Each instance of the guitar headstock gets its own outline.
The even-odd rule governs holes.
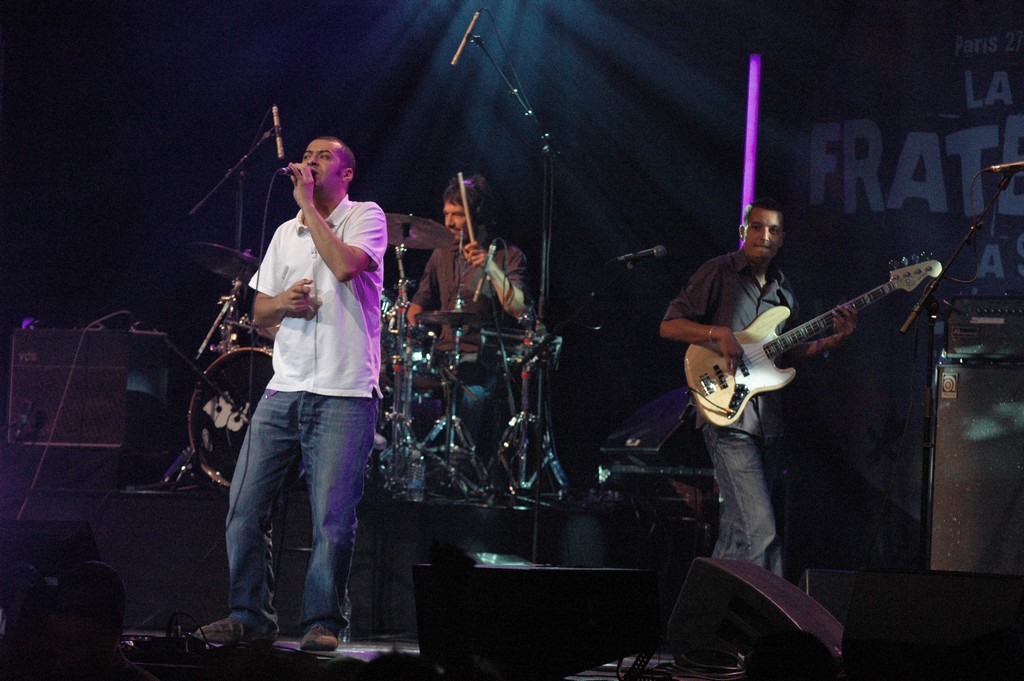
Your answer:
[[[922,253],[909,257],[904,257],[899,260],[890,261],[890,282],[900,289],[910,291],[922,282],[925,278],[938,276],[942,270],[942,264],[936,260],[926,260],[927,255]]]

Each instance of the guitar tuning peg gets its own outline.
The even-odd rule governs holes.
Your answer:
[[[905,255],[902,259],[901,257],[901,262],[903,266],[907,266],[910,264],[909,260]]]
[[[912,264],[918,264],[921,260],[920,254],[914,254],[910,255],[910,260]]]
[[[888,266],[890,271],[897,269],[899,266],[898,262],[894,259],[892,259],[888,261]]]

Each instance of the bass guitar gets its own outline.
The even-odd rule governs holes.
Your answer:
[[[725,363],[715,344],[690,344],[685,356],[685,376],[697,409],[708,422],[718,426],[728,426],[736,421],[751,398],[761,392],[776,390],[788,384],[795,376],[795,368],[779,369],[774,361],[797,344],[816,337],[832,327],[830,311],[780,335],[775,330],[790,316],[790,309],[780,305],[762,313],[746,329],[734,333],[744,352],[733,375],[726,371]],[[938,261],[930,260],[893,270],[887,282],[846,303],[850,307],[859,310],[879,300],[898,289],[910,291],[926,278],[938,276],[943,268]]]

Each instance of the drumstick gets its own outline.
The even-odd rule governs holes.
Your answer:
[[[467,227],[471,243],[476,241],[473,230],[470,207],[468,201],[462,172],[460,171],[457,176],[458,178],[462,201],[466,217]]]

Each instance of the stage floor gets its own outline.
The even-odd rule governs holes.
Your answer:
[[[691,587],[686,577],[709,551],[712,534],[704,521],[692,516],[687,500],[610,494],[512,507],[461,502],[433,494],[422,504],[399,500],[371,487],[363,501],[349,589],[352,618],[350,638],[330,654],[317,656],[320,664],[350,658],[365,660],[396,652],[417,656],[440,631],[461,644],[471,631],[479,642],[504,642],[503,658],[540,674],[527,676],[521,666],[512,681],[621,679],[642,647],[632,637],[638,624],[656,628],[656,653],[647,663],[646,678],[699,679],[672,666],[667,621],[687,593],[735,611],[754,624],[749,643],[757,632],[794,626],[773,624],[778,616],[793,617],[806,632],[822,624],[823,605],[852,630],[845,616],[855,573],[816,571],[806,585],[777,584],[739,567],[713,567]],[[222,529],[228,505],[224,490],[200,484],[186,489],[139,488],[135,489],[39,488],[5,499],[0,508],[22,510],[22,520],[0,516],[0,563],[11,558],[9,546],[40,545],[52,567],[85,556],[102,560],[120,572],[127,586],[126,631],[139,642],[137,659],[164,681],[190,681],[208,662],[182,646],[177,627],[186,632],[227,615],[227,562]],[[263,654],[298,657],[300,599],[309,543],[309,508],[303,491],[291,489],[274,520],[276,595],[281,637]],[[967,574],[951,587],[942,573],[899,573],[878,575],[879,594],[910,593],[909,602],[936,624],[936,644],[952,650],[954,614],[973,606],[975,589],[993,580]],[[458,618],[422,626],[423,610],[436,616],[450,592],[444,591],[421,609],[416,577],[426,563],[438,567],[436,547],[471,560],[473,570],[517,574],[523,578],[468,589]],[[603,579],[621,573],[649,575],[647,597],[638,600],[629,584],[566,586],[558,575],[589,570]],[[687,634],[718,631],[733,615],[697,609],[687,621]],[[1020,578],[1002,577],[987,599],[986,613],[1004,602],[1014,604]],[[885,616],[870,611],[860,617],[861,635],[871,634]],[[1000,658],[1015,661],[1020,642],[1000,648]],[[875,598],[869,593],[865,601],[887,609],[891,596]],[[577,591],[591,593],[590,601],[565,601]],[[599,640],[581,627],[610,623],[594,629],[607,636]],[[897,659],[917,660],[922,654],[913,647]],[[202,655],[223,657],[231,651],[203,648]],[[828,639],[839,651],[843,628]],[[987,647],[969,660],[989,662]],[[865,646],[861,659],[874,657]],[[90,547],[82,547],[83,528]],[[734,667],[731,678],[743,678]]]
[[[705,523],[689,516],[684,502],[670,500],[660,506],[617,496],[594,496],[568,501],[543,500],[542,505],[484,505],[431,496],[424,504],[398,500],[375,488],[369,488],[359,508],[359,527],[350,583],[353,639],[415,640],[416,624],[411,567],[430,560],[432,546],[451,546],[482,564],[641,569],[657,572],[661,597],[658,617],[665,622],[693,558],[708,552],[710,533]],[[122,573],[128,592],[126,627],[135,630],[164,630],[168,619],[177,612],[202,625],[226,615],[228,574],[223,529],[228,504],[224,491],[203,484],[189,489],[116,489],[38,488],[26,493],[24,507],[8,498],[9,520],[20,510],[22,520],[37,523],[41,529],[77,523],[88,524],[99,557]],[[309,544],[309,509],[304,490],[296,485],[274,517],[275,564],[277,576],[276,604],[282,635],[298,635],[298,614]]]
[[[257,652],[254,656],[261,657],[268,655],[282,659],[298,655],[316,658],[318,665],[324,667],[334,664],[349,664],[349,660],[368,662],[382,655],[395,655],[419,656],[419,648],[415,641],[358,641],[342,642],[335,651],[314,654],[299,652],[299,638],[282,637],[273,643],[273,652]],[[192,678],[206,670],[202,656],[179,654],[175,660],[175,654],[148,655],[144,653],[132,653],[132,646],[138,640],[160,640],[164,632],[126,632],[125,648],[129,657],[140,664],[163,681],[183,681]],[[620,679],[635,661],[635,657],[630,655],[620,659],[611,659],[606,663],[562,677],[566,681],[607,681],[611,679]],[[684,681],[701,678],[694,676],[686,676],[672,669],[672,657],[666,649],[660,649],[648,660],[647,671],[656,670],[665,680]],[[531,651],[523,650],[523,657],[528,658]],[[537,678],[547,678],[540,671]]]
[[[647,479],[631,491],[614,485],[561,499],[543,494],[539,506],[531,499],[485,504],[429,489],[426,501],[417,503],[394,498],[371,480],[359,510],[359,526],[349,589],[352,619],[350,638],[324,660],[352,657],[364,660],[394,652],[418,655],[421,646],[413,568],[429,562],[438,546],[490,567],[519,566],[537,575],[475,594],[474,630],[512,619],[513,632],[496,630],[485,636],[515,643],[513,652],[501,652],[539,670],[545,664],[571,675],[537,677],[587,681],[622,677],[637,652],[629,641],[635,622],[651,623],[663,635],[693,558],[709,553],[714,531],[698,488]],[[183,654],[180,638],[169,634],[177,624],[186,632],[226,616],[228,578],[223,526],[227,510],[226,490],[198,476],[178,486],[114,484],[109,462],[98,453],[62,451],[48,462],[43,486],[28,490],[33,450],[13,447],[6,451],[0,518],[9,532],[16,514],[47,542],[73,554],[77,547],[63,541],[85,526],[96,556],[119,571],[127,586],[126,631],[137,641],[136,653],[163,680],[187,679],[205,662]],[[290,487],[274,517],[276,603],[281,633],[270,654],[297,655],[302,587],[309,546],[309,507],[301,483]],[[611,586],[592,600],[562,605],[561,597],[577,589],[548,580],[549,575],[562,569],[651,573],[655,594],[637,600],[628,587]],[[602,617],[615,624],[607,641],[579,633],[578,627]],[[670,664],[672,656],[661,650],[648,664],[649,668]],[[615,663],[626,655],[622,669]]]
[[[431,493],[422,504],[396,499],[375,486],[369,486],[359,509],[360,521],[349,589],[352,616],[351,639],[328,656],[367,658],[394,651],[418,654],[419,639],[412,567],[430,562],[433,548],[442,547],[490,567],[519,566],[529,570],[643,571],[655,575],[657,594],[644,602],[642,615],[662,631],[693,558],[708,549],[709,528],[690,514],[685,500],[639,501],[615,492],[562,500],[544,497],[539,507],[527,500],[513,504],[479,504]],[[226,616],[228,575],[222,527],[228,506],[225,491],[200,480],[198,484],[170,489],[158,485],[115,490],[99,486],[41,487],[5,497],[4,532],[36,533],[34,543],[57,546],[72,561],[81,547],[68,538],[86,532],[96,557],[117,569],[125,581],[128,599],[125,616],[126,632],[149,641],[149,657],[156,649],[170,667],[165,674],[172,679],[189,677],[178,658],[172,622],[186,631]],[[304,490],[298,484],[288,491],[274,518],[276,603],[282,633],[273,650],[284,655],[297,652],[301,592],[309,544],[309,507]],[[555,624],[554,644],[564,649],[568,665],[579,664],[577,679],[614,679],[616,658],[640,652],[616,646],[582,648],[569,638],[577,622],[549,612],[543,616],[548,625]],[[504,602],[485,593],[474,596],[484,610],[480,616],[498,620],[511,606],[538,607],[533,601],[553,601],[562,595],[556,586],[550,594],[544,581],[535,591],[528,581],[522,586],[499,589],[513,599]],[[562,610],[599,611],[626,626],[635,613],[627,596],[568,606]],[[527,632],[543,630],[522,614],[518,627]],[[539,643],[535,638],[524,643],[523,658],[528,659]],[[549,649],[550,660],[562,657]]]

